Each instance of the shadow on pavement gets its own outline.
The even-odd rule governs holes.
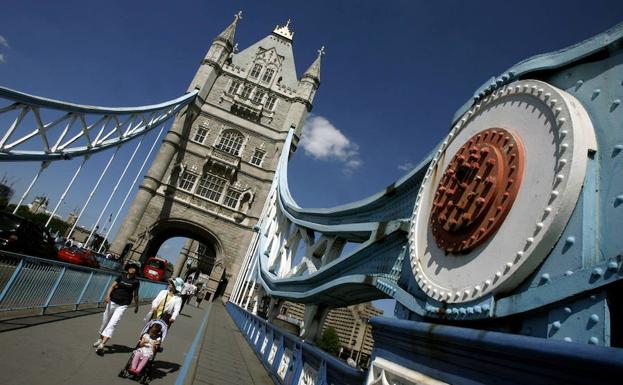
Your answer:
[[[107,346],[104,353],[107,354],[125,353],[128,354],[135,350],[134,349],[134,348],[128,346],[116,344],[114,344]]]
[[[152,368],[152,379],[159,379],[164,377],[179,370],[180,369],[180,365],[176,363],[169,362],[157,360],[154,360]]]
[[[86,309],[74,311],[58,312],[60,313],[51,314],[22,317],[9,319],[0,320],[0,333],[8,331],[30,327],[43,324],[65,320],[78,317],[86,316],[102,312],[104,308],[94,308],[90,309]]]

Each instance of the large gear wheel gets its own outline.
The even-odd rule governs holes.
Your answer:
[[[434,156],[418,193],[413,213],[409,238],[411,265],[418,285],[429,296],[441,302],[458,303],[473,301],[484,296],[512,290],[542,262],[558,240],[574,209],[585,177],[588,152],[596,149],[595,133],[587,113],[580,103],[569,94],[541,81],[526,80],[512,83],[498,90],[468,111],[453,128]]]

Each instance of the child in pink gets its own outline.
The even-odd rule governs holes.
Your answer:
[[[161,331],[161,325],[157,324],[153,324],[146,333],[142,335],[139,343],[139,347],[135,350],[132,358],[132,362],[131,366],[128,370],[131,374],[136,375],[140,374],[147,362],[154,354],[161,341],[160,333]]]

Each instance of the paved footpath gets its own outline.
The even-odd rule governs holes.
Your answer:
[[[0,385],[62,385],[133,384],[132,380],[119,378],[118,374],[129,358],[144,323],[143,318],[148,306],[141,306],[138,315],[131,308],[126,311],[106,349],[103,356],[98,356],[91,345],[97,337],[97,331],[101,322],[101,313],[83,312],[81,316],[70,318],[58,317],[47,317],[40,320],[55,322],[37,323],[37,317],[20,320],[0,321]],[[153,385],[212,384],[268,385],[273,383],[227,313],[222,303],[216,302],[210,305],[204,302],[201,310],[187,305],[172,327],[164,345],[164,351],[156,356]],[[200,328],[207,319],[207,328]],[[14,329],[16,325],[25,327]]]

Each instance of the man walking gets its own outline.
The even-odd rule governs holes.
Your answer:
[[[93,344],[98,354],[102,354],[106,343],[112,336],[116,325],[129,305],[131,304],[133,297],[135,304],[135,313],[137,313],[139,308],[138,298],[138,294],[140,283],[136,276],[138,267],[134,262],[130,261],[125,265],[126,275],[120,276],[112,283],[104,300],[106,307],[103,317],[102,324],[99,330],[99,339]]]
[[[192,277],[189,277],[185,283],[184,284],[183,289],[181,295],[182,299],[182,303],[180,311],[183,310],[184,305],[188,302],[189,298],[195,293],[197,289],[195,285],[192,284]]]

